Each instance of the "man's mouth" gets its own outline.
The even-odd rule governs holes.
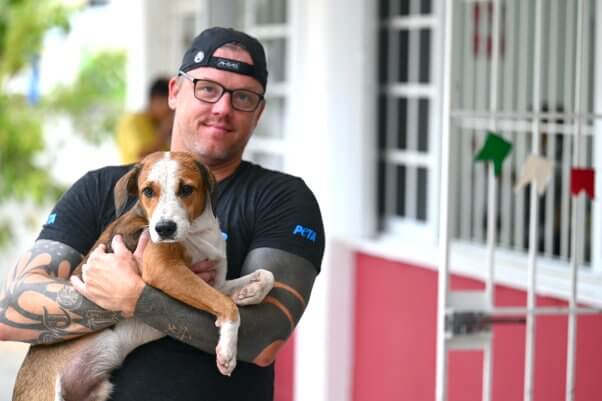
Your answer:
[[[232,131],[231,127],[227,125],[211,123],[205,123],[202,125],[205,125],[207,127],[220,132],[228,132]]]

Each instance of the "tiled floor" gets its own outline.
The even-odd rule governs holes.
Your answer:
[[[12,342],[0,342],[0,401],[10,401],[11,399],[14,380],[19,367],[28,348],[27,344]]]

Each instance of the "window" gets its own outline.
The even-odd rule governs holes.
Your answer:
[[[436,205],[433,198],[433,187],[437,184],[433,174],[436,168],[435,153],[432,140],[435,127],[436,89],[432,62],[434,30],[438,22],[434,15],[431,0],[379,0],[379,85],[377,125],[379,155],[378,178],[378,200],[381,232],[398,233],[409,224],[415,227],[432,225],[437,216],[433,215]]]
[[[260,40],[263,44],[267,54],[269,75],[266,96],[266,108],[258,126],[249,144],[248,151],[248,157],[266,167],[279,170],[284,169],[284,139],[286,135],[286,121],[288,101],[288,92],[287,83],[289,79],[288,68],[289,37],[288,18],[288,0],[253,0],[246,2],[245,10],[245,29]]]
[[[491,2],[455,2],[456,28],[453,55],[453,88],[459,89],[452,99],[452,129],[451,151],[453,163],[452,200],[456,218],[452,225],[454,239],[484,244],[486,239],[487,204],[487,176],[484,164],[473,162],[475,153],[482,144],[493,120],[497,133],[513,144],[513,150],[499,179],[496,226],[498,247],[525,253],[528,248],[529,214],[529,188],[514,192],[513,188],[527,157],[533,150],[533,118],[539,119],[539,154],[555,163],[553,177],[547,191],[539,200],[538,237],[536,247],[539,256],[568,262],[570,255],[571,220],[570,215],[570,167],[595,167],[595,86],[596,78],[594,64],[597,41],[595,2],[584,1],[590,11],[582,22],[578,17],[578,2],[555,0],[543,1],[542,33],[540,47],[536,42],[535,30],[536,0],[508,0],[501,3],[500,42],[497,76],[493,76],[494,69],[492,20],[493,8]],[[582,238],[577,250],[579,264],[592,264],[594,212],[590,200],[582,199],[577,202],[581,211],[576,227]],[[535,72],[535,55],[541,54],[541,68]],[[578,61],[578,48],[583,45],[583,57]],[[574,151],[576,144],[581,148],[580,154],[576,159]],[[537,78],[540,83],[540,93],[535,93]],[[498,106],[496,110],[491,110],[492,99]],[[576,133],[579,129],[581,133],[578,143]],[[580,75],[583,84],[575,83]]]

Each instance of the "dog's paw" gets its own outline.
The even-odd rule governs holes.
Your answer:
[[[221,374],[229,377],[236,366],[236,347],[225,343],[223,345],[221,341],[219,342],[216,348],[216,359],[217,367]]]
[[[261,303],[265,297],[272,289],[274,285],[274,277],[272,272],[263,269],[259,269],[251,274],[250,282],[233,293],[233,300],[238,305],[249,305]]]

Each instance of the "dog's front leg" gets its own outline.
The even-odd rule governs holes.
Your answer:
[[[173,298],[198,309],[203,310],[217,316],[216,324],[220,329],[220,336],[216,349],[218,370],[225,375],[230,375],[236,365],[238,331],[240,320],[238,308],[230,298],[195,275],[184,262],[185,254],[183,247],[176,243],[149,243],[145,249],[143,259],[142,278],[148,284],[159,289]]]

